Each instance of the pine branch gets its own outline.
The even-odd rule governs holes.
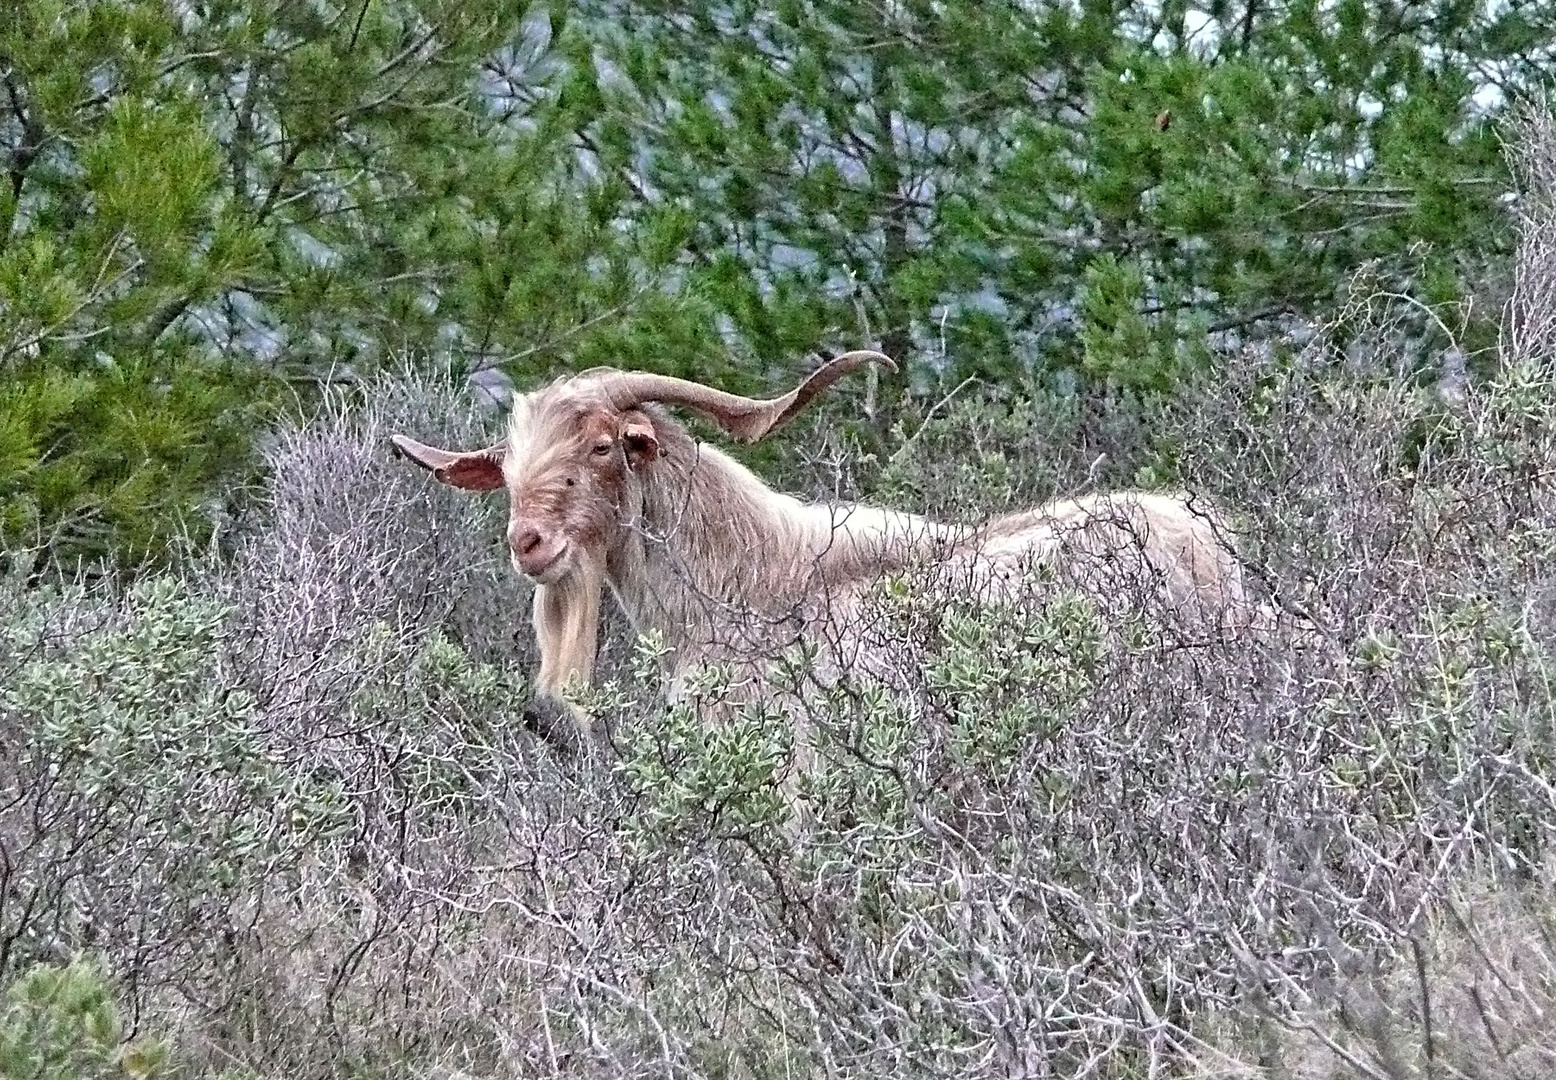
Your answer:
[[[46,140],[46,133],[35,111],[29,107],[25,93],[19,83],[15,69],[8,64],[8,69],[3,79],[12,111],[21,127],[21,139],[12,154],[12,164],[9,172],[12,189],[13,206],[20,201],[27,174]],[[9,221],[5,232],[9,234]]]

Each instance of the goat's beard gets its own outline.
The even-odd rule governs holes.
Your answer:
[[[601,597],[604,581],[603,568],[597,560],[591,560],[587,549],[571,548],[570,553],[571,568],[554,582],[536,584],[534,610],[534,626],[541,655],[540,670],[535,681],[538,695],[560,699],[563,687],[574,677],[588,683],[592,676],[598,641]]]

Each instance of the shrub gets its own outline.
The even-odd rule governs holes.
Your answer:
[[[0,1018],[0,1076],[12,1080],[108,1080],[121,1077],[145,1080],[165,1074],[166,1045],[150,1037],[125,1041],[123,1025],[113,997],[113,989],[99,964],[78,960],[65,966],[36,965],[8,986]]]
[[[238,539],[231,558],[122,589],[5,585],[1,664],[7,969],[88,946],[102,950],[136,1011],[176,1031],[181,1067],[199,1075],[238,1062],[261,1073],[453,1068],[468,1072],[912,1075],[1019,1072],[1040,1062],[1073,1075],[1127,1076],[1172,1064],[1236,1075],[1242,1061],[1336,1058],[1324,1037],[1364,1061],[1353,998],[1389,1002],[1390,1030],[1414,1047],[1403,982],[1442,918],[1453,892],[1544,879],[1552,841],[1551,597],[1553,389],[1546,368],[1516,361],[1455,407],[1365,369],[1336,373],[1318,353],[1261,362],[1179,404],[1159,428],[1209,494],[1237,506],[1259,591],[1303,617],[1262,638],[1195,635],[1129,594],[1092,596],[1036,580],[1027,605],[976,607],[909,575],[871,595],[873,625],[900,647],[895,668],[817,686],[803,650],[773,666],[771,690],[751,705],[713,669],[679,703],[663,703],[652,642],[587,698],[615,732],[616,753],[564,766],[522,728],[529,666],[523,587],[501,568],[497,507],[447,495],[386,457],[382,436],[426,410],[428,425],[467,423],[427,386],[386,384],[362,411],[335,410],[275,439],[267,521]],[[1470,1043],[1438,1016],[1432,1037],[1441,1061]]]
[[[180,962],[180,953],[212,944],[171,929],[206,922],[202,913],[246,895],[304,850],[344,827],[340,789],[293,775],[262,742],[253,696],[229,679],[216,647],[226,613],[218,603],[192,595],[186,584],[166,577],[139,581],[117,600],[95,601],[77,587],[27,597],[31,604],[4,631],[8,655],[23,657],[0,700],[0,720],[9,735],[3,757],[10,783],[5,832],[19,856],[2,871],[13,917],[0,921],[0,957],[25,956],[46,945],[39,933],[80,945],[135,946],[144,956]]]

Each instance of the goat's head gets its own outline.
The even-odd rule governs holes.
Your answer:
[[[668,376],[596,368],[515,398],[507,438],[491,447],[473,452],[453,452],[430,447],[398,434],[392,440],[403,453],[446,483],[465,490],[486,491],[506,487],[510,498],[508,540],[514,568],[540,584],[553,584],[580,570],[601,567],[610,543],[632,512],[633,495],[641,493],[641,479],[661,454],[654,418],[643,407],[653,402],[689,407],[710,418],[733,437],[756,442],[795,417],[815,395],[848,372],[872,362],[894,368],[892,361],[878,352],[860,350],[831,359],[791,392],[772,400],[756,400]]]

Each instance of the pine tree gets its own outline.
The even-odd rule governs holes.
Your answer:
[[[514,0],[374,0],[335,8],[276,0],[171,5],[158,0],[24,0],[0,13],[0,430],[0,535],[21,543],[41,536],[54,556],[159,553],[170,536],[208,531],[214,495],[241,470],[247,443],[271,409],[317,381],[348,379],[397,354],[478,367],[503,362],[532,375],[617,330],[634,317],[669,326],[674,305],[657,302],[651,266],[677,250],[651,215],[624,229],[619,192],[580,171],[571,133],[589,122],[589,99],[570,90],[550,47],[550,22]]]
[[[1215,352],[1325,312],[1361,266],[1426,305],[1461,301],[1482,277],[1484,260],[1505,251],[1508,235],[1497,201],[1509,182],[1491,123],[1498,101],[1482,71],[1507,71],[1510,88],[1537,76],[1544,64],[1530,28],[1549,18],[1526,5],[1313,3],[1309,0],[1190,3],[735,3],[672,5],[646,0],[590,6],[599,80],[612,114],[597,130],[608,162],[650,206],[684,208],[697,224],[686,258],[689,284],[727,323],[739,351],[765,366],[791,364],[808,349],[857,345],[864,336],[908,361],[912,387],[923,389],[976,375],[994,384],[1067,372],[1091,384],[1149,393],[1171,390],[1187,368],[1215,363]],[[887,387],[878,418],[889,426],[897,387]]]

